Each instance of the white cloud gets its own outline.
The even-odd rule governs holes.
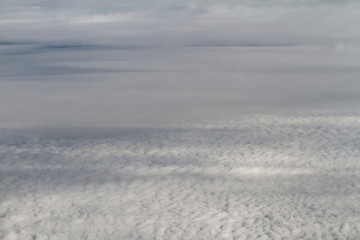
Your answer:
[[[136,12],[127,12],[127,13],[107,14],[103,14],[87,15],[76,17],[72,19],[69,20],[69,23],[76,24],[92,24],[103,23],[124,22],[129,22],[134,21],[143,20],[143,18],[141,14]]]
[[[279,238],[357,238],[360,232],[359,201],[360,54],[359,41],[360,6],[358,1],[294,0],[165,1],[67,0],[2,0],[0,13],[0,239],[134,239],[139,238],[176,239]]]

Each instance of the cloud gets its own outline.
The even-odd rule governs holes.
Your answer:
[[[125,1],[120,3],[113,1],[90,1],[86,4],[82,1],[30,1],[25,4],[17,1],[6,1],[2,10],[0,29],[3,34],[0,40],[0,110],[2,114],[0,126],[64,125],[69,126],[83,125],[92,126],[161,125],[169,123],[194,122],[219,118],[269,109],[273,111],[316,108],[350,108],[355,110],[359,104],[359,44],[360,32],[358,28],[360,5],[354,1],[339,2],[329,1],[278,1],[266,2],[260,1],[181,1],[165,2]]]
[[[74,18],[69,20],[69,23],[76,24],[90,24],[103,23],[124,22],[129,22],[133,21],[142,20],[142,16],[139,14],[129,12],[131,13],[126,13],[108,14],[104,15],[104,14],[91,15],[87,15]]]

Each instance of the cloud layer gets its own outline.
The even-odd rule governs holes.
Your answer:
[[[0,19],[0,29],[3,34],[0,41],[0,126],[103,126],[158,125],[187,122],[194,122],[257,111],[269,111],[317,108],[322,109],[356,109],[359,104],[359,48],[360,32],[358,28],[360,5],[355,1],[276,1],[270,3],[263,1],[179,1],[165,2],[125,1],[120,3],[113,1],[60,1],[4,1]]]
[[[18,238],[57,239],[109,239],[157,238],[162,239],[189,239],[193,238],[222,239],[234,238],[243,239],[297,239],[301,238],[356,239],[360,230],[360,170],[359,166],[360,120],[358,116],[340,116],[333,112],[326,114],[318,113],[294,116],[262,115],[251,117],[241,117],[230,122],[216,123],[209,126],[174,128],[129,128],[105,129],[101,128],[43,129],[0,129],[0,237],[6,239]]]

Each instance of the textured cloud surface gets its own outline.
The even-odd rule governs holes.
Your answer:
[[[110,239],[186,239],[190,238],[227,239],[356,239],[360,232],[360,185],[359,164],[360,118],[349,115],[340,116],[336,113],[291,116],[253,116],[205,126],[188,128],[64,129],[0,130],[0,154],[2,166],[0,172],[0,239]]]

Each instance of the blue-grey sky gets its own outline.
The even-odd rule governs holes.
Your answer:
[[[73,1],[2,0],[0,7],[0,127],[57,126],[160,126],[172,124],[193,123],[256,112],[296,111],[311,110],[322,111],[347,109],[356,112],[360,105],[360,29],[360,5],[359,1],[291,0],[266,1],[262,0],[196,1],[140,1],[88,0]]]

